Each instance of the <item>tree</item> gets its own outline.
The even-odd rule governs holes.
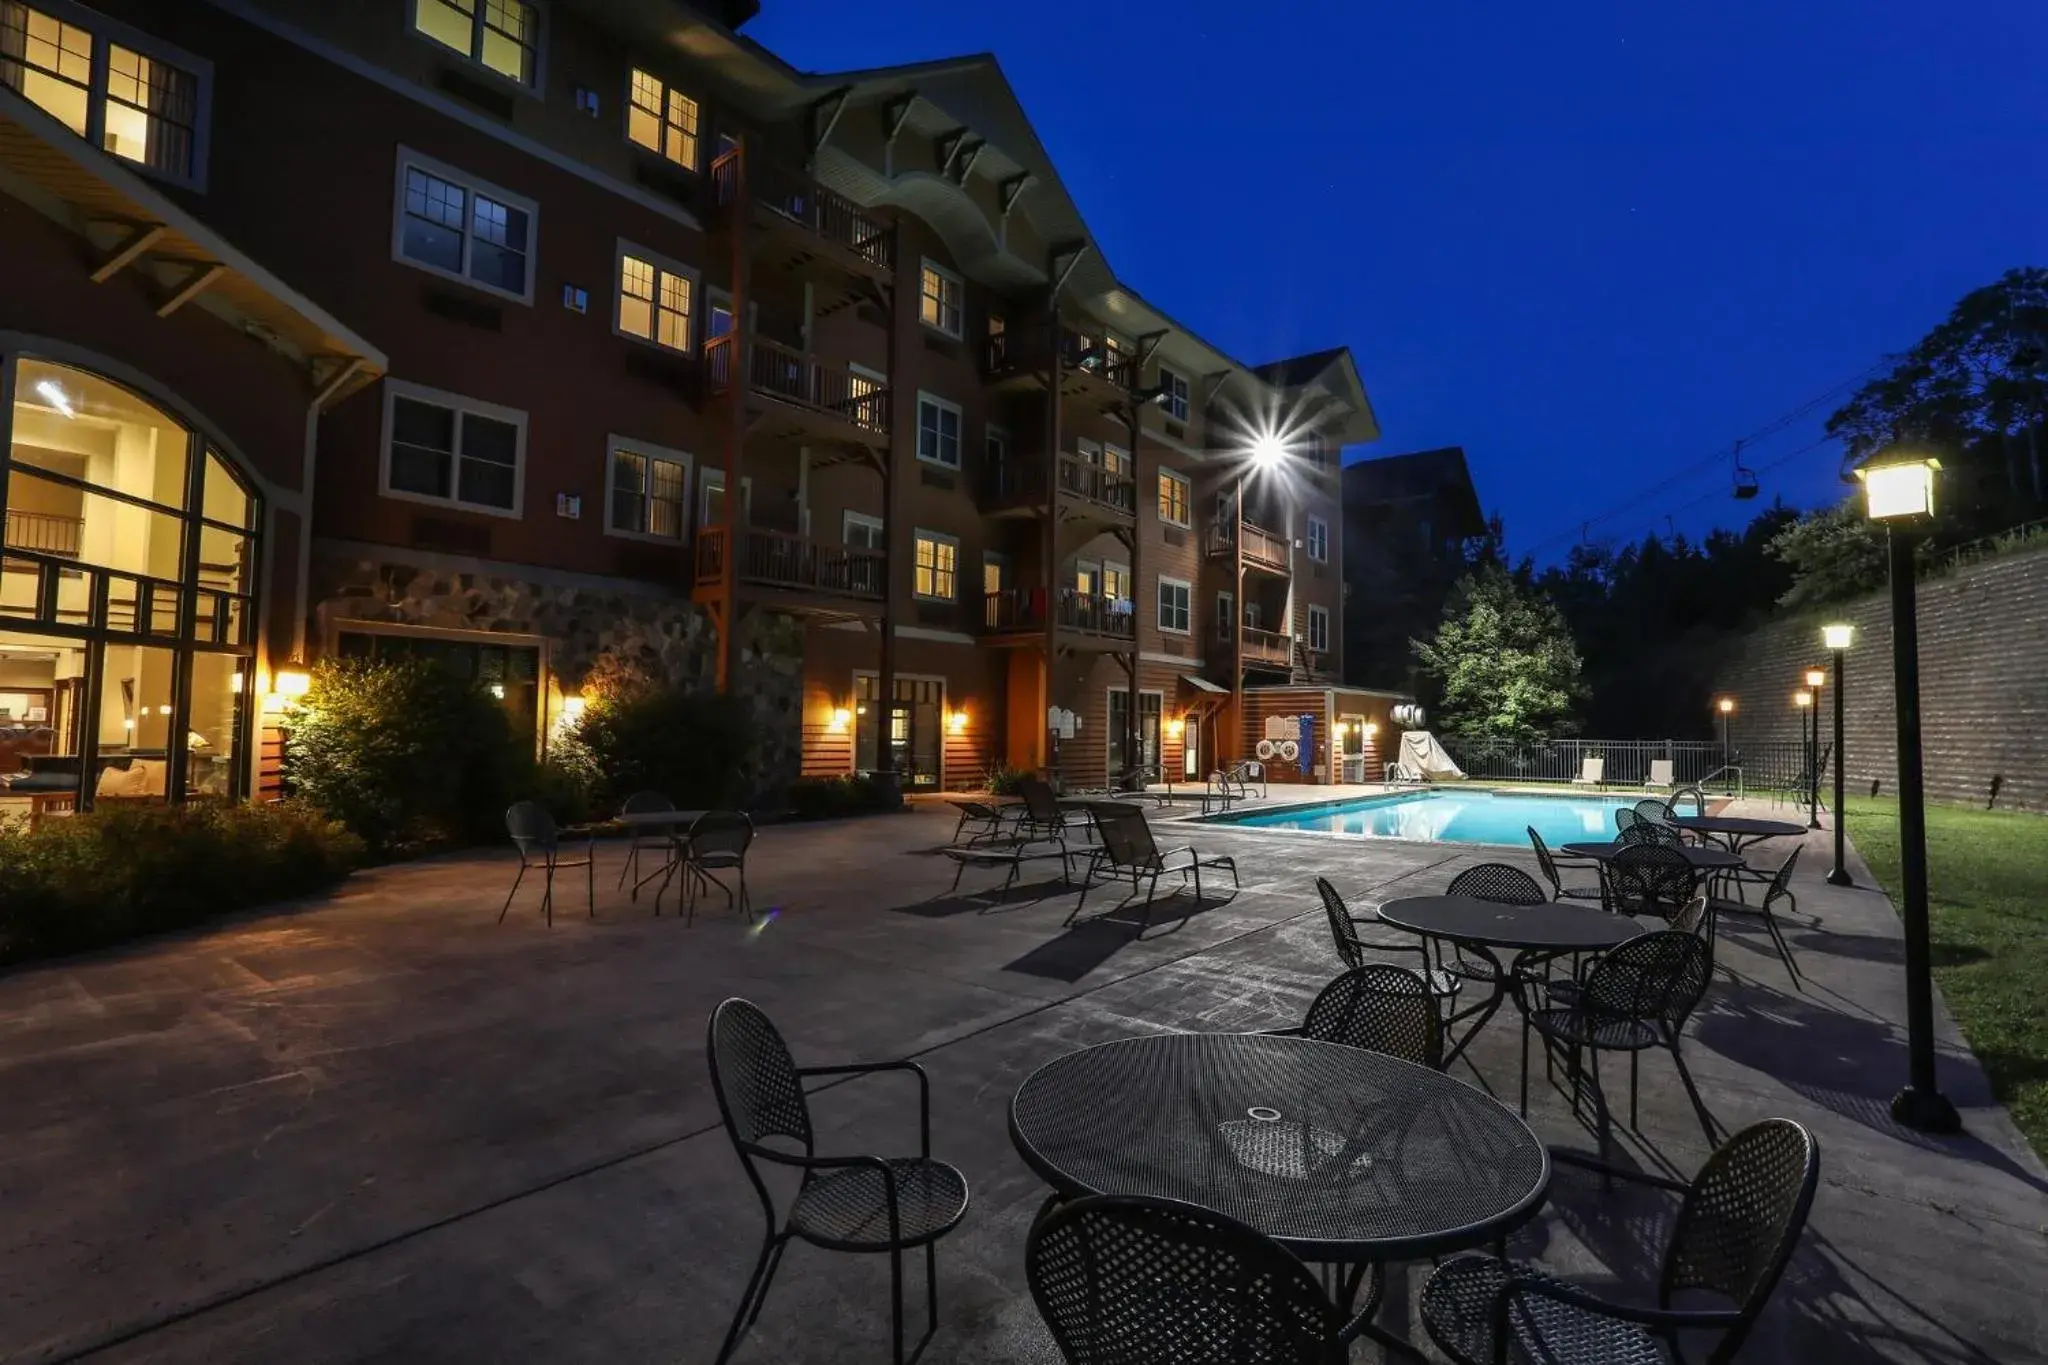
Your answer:
[[[1581,660],[1565,620],[1557,605],[1497,564],[1487,563],[1458,582],[1434,639],[1410,641],[1417,659],[1439,683],[1443,730],[1460,738],[1526,741],[1569,730],[1571,710],[1581,694]]]
[[[1793,582],[1779,598],[1779,604],[1788,609],[1802,609],[1861,595],[1887,582],[1888,564],[1885,531],[1866,516],[1854,497],[1832,507],[1812,512],[1780,530],[1770,542],[1770,553],[1792,570]]]

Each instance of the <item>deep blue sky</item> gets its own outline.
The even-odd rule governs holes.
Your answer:
[[[1592,518],[1914,341],[1960,294],[2009,267],[2048,259],[2048,9],[2035,0],[1735,0],[1675,6],[1603,0],[1564,5],[1388,4],[1357,0],[988,0],[769,0],[747,32],[802,68],[839,69],[994,51],[1115,269],[1167,311],[1248,362],[1340,343],[1353,347],[1385,434],[1351,458],[1457,443],[1467,448],[1484,504],[1506,515],[1511,550],[1555,558]],[[1729,499],[1725,461],[1593,529],[1594,537],[1663,531],[1668,510],[1686,532],[1743,521],[1753,507]],[[1838,495],[1835,449],[1826,446],[1764,472],[1764,494],[1806,506]],[[1823,412],[1753,451],[1759,467],[1818,437]]]

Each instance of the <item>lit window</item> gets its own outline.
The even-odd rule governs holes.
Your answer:
[[[527,87],[535,85],[540,37],[540,17],[537,7],[526,0],[414,0],[414,30],[496,73]]]
[[[1129,599],[1131,590],[1130,572],[1127,566],[1116,564],[1105,564],[1102,575],[1102,595],[1112,601],[1123,602]]]
[[[983,559],[983,589],[985,597],[1001,594],[1005,589],[1008,576],[1006,559],[1001,554],[985,551]]]
[[[1321,518],[1312,515],[1307,518],[1305,539],[1307,555],[1312,561],[1327,562],[1329,557],[1328,548],[1329,525]]]
[[[632,71],[627,116],[627,134],[630,141],[693,171],[698,166],[700,111],[697,101],[647,72],[637,69]]]
[[[95,16],[63,5],[67,18],[12,0],[0,0],[0,85],[12,89],[78,135],[155,175],[197,187],[203,179],[201,115],[210,85],[209,65],[172,49],[146,51],[96,36],[89,25]],[[85,17],[87,25],[67,21]]]
[[[921,318],[924,324],[957,339],[963,335],[962,280],[926,258],[923,262],[921,280]]]
[[[531,297],[534,204],[401,148],[394,250],[397,259],[528,303]]]
[[[525,413],[387,378],[383,491],[390,495],[518,515],[527,418]]]
[[[949,601],[955,599],[958,550],[958,540],[920,529],[915,532],[913,592],[919,598]]]
[[[1187,379],[1162,365],[1157,374],[1162,391],[1159,402],[1170,418],[1177,422],[1186,423],[1189,413],[1189,387]]]
[[[1191,612],[1191,585],[1185,581],[1161,576],[1158,580],[1158,629],[1165,633],[1190,634]]]
[[[607,528],[611,533],[676,542],[684,537],[687,520],[687,488],[690,464],[687,454],[614,438],[610,447],[610,493]]]
[[[921,393],[918,408],[919,416],[917,458],[923,461],[957,469],[961,464],[960,445],[961,410],[955,405]]]
[[[1162,522],[1184,528],[1190,525],[1191,487],[1187,478],[1174,472],[1163,470],[1159,473],[1158,490],[1158,514]]]
[[[1327,608],[1312,605],[1307,608],[1307,642],[1309,650],[1319,653],[1328,653],[1330,648],[1330,614]]]
[[[692,317],[696,280],[677,264],[628,244],[620,243],[616,325],[618,331],[668,349],[686,352],[692,348]]]

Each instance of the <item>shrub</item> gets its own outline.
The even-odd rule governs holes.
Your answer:
[[[742,697],[701,694],[674,687],[647,687],[590,697],[581,721],[559,744],[563,769],[586,782],[591,805],[598,813],[613,814],[631,794],[644,790],[658,791],[683,809],[722,809],[740,804],[752,790],[756,735],[748,703]]]
[[[1000,796],[1014,796],[1019,794],[1020,784],[1031,775],[1022,769],[993,764],[984,774],[984,787],[990,794]]]
[[[0,960],[83,950],[198,922],[234,910],[309,893],[338,881],[364,859],[362,840],[302,802],[262,807],[236,804],[195,803],[181,806],[121,805],[65,818],[48,819],[32,830],[25,821],[0,824]]]
[[[311,689],[288,722],[287,773],[296,793],[356,833],[379,855],[418,845],[494,837],[502,834],[503,812],[531,777],[532,762],[502,709],[477,686],[428,661],[403,657],[382,660],[342,659],[323,661],[314,671]]]
[[[900,799],[890,785],[878,782],[868,775],[800,778],[791,785],[788,795],[789,813],[795,820],[828,819],[900,809]]]

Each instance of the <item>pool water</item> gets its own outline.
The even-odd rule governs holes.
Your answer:
[[[1476,790],[1431,790],[1352,799],[1312,806],[1213,817],[1213,821],[1242,827],[1327,833],[1418,841],[1527,846],[1527,828],[1534,827],[1553,849],[1564,842],[1613,839],[1616,835],[1614,811],[1633,804],[1633,798],[1530,795]]]

